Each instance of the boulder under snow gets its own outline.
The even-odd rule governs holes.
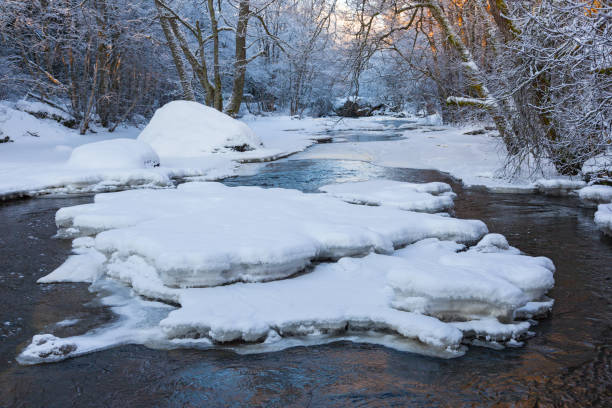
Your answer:
[[[228,151],[236,151],[240,152],[254,150],[263,146],[262,142],[247,125],[213,108],[191,101],[173,101],[157,110],[149,123],[138,137],[138,140],[149,143],[161,157],[194,157],[206,154]]]

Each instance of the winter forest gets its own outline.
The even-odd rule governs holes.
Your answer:
[[[528,406],[611,406],[612,190],[612,3],[608,0],[0,0],[0,406]]]
[[[93,119],[111,130],[122,122],[148,118],[160,106],[176,98],[198,101],[234,116],[248,112],[256,114],[281,111],[296,115],[324,116],[339,112],[349,116],[367,115],[375,111],[399,112],[406,109],[440,114],[446,123],[460,122],[476,118],[490,118],[506,145],[511,163],[547,157],[561,174],[575,175],[586,160],[603,152],[610,143],[611,56],[610,5],[603,1],[564,0],[524,1],[408,1],[370,0],[158,1],[32,1],[4,0],[0,25],[1,54],[0,99],[27,97],[57,106],[69,113],[83,135]],[[349,101],[345,106],[338,106],[338,100]]]

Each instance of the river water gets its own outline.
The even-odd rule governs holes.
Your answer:
[[[532,329],[537,333],[522,348],[499,350],[471,347],[464,357],[446,360],[402,352],[380,346],[342,342],[310,347],[297,347],[273,353],[242,355],[220,350],[153,350],[140,346],[122,346],[54,364],[23,367],[15,362],[15,357],[37,332],[53,333],[61,337],[82,333],[115,318],[83,284],[36,285],[35,281],[61,264],[70,253],[70,241],[50,238],[55,234],[54,215],[58,208],[92,201],[90,197],[42,198],[0,204],[0,407],[141,406],[201,407],[222,406],[534,406],[612,406],[611,340],[612,336],[612,240],[601,235],[593,224],[593,209],[582,208],[575,198],[534,195],[495,194],[464,188],[449,176],[435,171],[384,168],[357,161],[287,160],[267,164],[257,174],[225,180],[225,184],[294,188],[309,192],[334,181],[382,178],[414,182],[446,181],[458,195],[455,206],[456,217],[482,219],[492,232],[504,233],[510,243],[529,254],[551,257],[557,267],[555,287],[549,295],[557,300],[551,317]],[[362,140],[393,138],[393,134],[377,136],[366,134]],[[78,319],[77,323],[63,327],[56,324],[65,319]]]

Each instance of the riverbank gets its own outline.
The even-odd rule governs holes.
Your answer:
[[[430,118],[397,119],[386,117],[376,117],[356,119],[338,118],[307,118],[299,119],[286,116],[246,117],[242,119],[263,141],[263,147],[252,151],[211,153],[187,158],[163,157],[159,168],[72,168],[66,164],[74,148],[88,143],[119,138],[135,139],[142,130],[142,126],[124,126],[111,133],[104,129],[93,129],[96,133],[81,135],[50,118],[42,119],[22,110],[42,109],[37,105],[12,104],[3,101],[0,105],[0,131],[13,142],[0,144],[0,200],[49,194],[76,194],[105,192],[133,188],[169,188],[184,180],[215,180],[256,171],[252,163],[272,161],[302,152],[317,142],[345,142],[321,144],[296,157],[300,159],[336,159],[361,160],[388,167],[431,169],[447,172],[468,186],[480,186],[498,192],[534,192],[539,190],[554,191],[562,187],[569,190],[584,186],[579,180],[560,179],[543,183],[537,181],[540,177],[555,178],[554,170],[533,174],[526,169],[510,177],[504,173],[505,150],[494,132],[486,130],[480,125],[457,128],[432,124]],[[376,139],[377,133],[391,129],[395,137]],[[371,135],[370,143],[363,133]],[[361,134],[359,141],[355,139],[355,134]]]

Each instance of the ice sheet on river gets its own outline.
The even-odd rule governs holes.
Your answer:
[[[238,350],[268,351],[301,344],[314,344],[341,339],[380,343],[405,350],[446,357],[463,355],[463,343],[493,344],[500,347],[502,343],[517,344],[531,326],[528,321],[514,321],[514,313],[525,307],[542,312],[550,310],[553,302],[542,295],[553,285],[551,260],[520,255],[518,250],[508,246],[503,237],[490,233],[476,246],[464,252],[462,244],[434,239],[422,240],[390,255],[372,254],[362,258],[342,258],[338,262],[320,264],[310,272],[292,278],[269,282],[241,283],[204,288],[167,288],[155,274],[155,269],[140,257],[133,255],[125,260],[109,260],[105,277],[130,283],[136,293],[165,300],[180,305],[164,318],[144,301],[113,301],[130,312],[123,325],[115,325],[106,330],[63,339],[50,335],[36,336],[18,359],[25,364],[55,361],[114,345],[130,342],[158,347],[229,347]],[[147,309],[156,312],[156,319],[146,319]],[[131,310],[142,302],[142,312]],[[152,320],[150,328],[141,323]],[[236,342],[248,344],[239,347]]]
[[[476,241],[487,232],[486,226],[478,220],[462,220],[404,211],[387,207],[356,206],[322,194],[305,194],[295,190],[248,187],[230,187],[213,182],[182,184],[175,190],[139,190],[97,195],[94,203],[60,209],[55,217],[62,236],[95,235],[95,249],[115,260],[124,260],[135,254],[155,268],[157,274],[166,286],[177,287],[211,286],[239,281],[259,281],[283,278],[302,270],[312,261],[336,259],[345,256],[365,255],[370,252],[389,253],[395,248],[426,238],[448,239],[464,242]]]
[[[403,210],[433,213],[445,211],[453,207],[453,199],[455,195],[448,184],[440,182],[422,183],[411,183],[388,180],[370,180],[359,182],[349,182],[322,186],[320,190],[350,203],[379,206],[381,205],[395,207]]]

